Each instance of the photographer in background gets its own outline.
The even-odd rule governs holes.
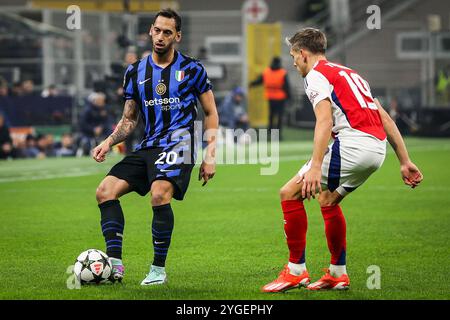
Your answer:
[[[81,138],[80,147],[83,151],[83,155],[89,155],[90,150],[96,145],[112,133],[112,127],[113,119],[110,117],[106,103],[106,95],[101,92],[93,92],[88,98],[88,105],[81,116],[80,121]]]

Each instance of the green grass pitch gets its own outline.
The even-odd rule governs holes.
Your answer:
[[[287,261],[288,253],[284,237],[278,190],[299,169],[311,151],[310,136],[282,144],[279,174],[272,176],[260,176],[260,165],[218,165],[215,179],[203,188],[196,179],[198,168],[194,169],[189,191],[184,201],[174,202],[175,228],[167,263],[169,285],[158,287],[141,287],[140,282],[146,274],[152,256],[151,235],[151,211],[149,198],[131,194],[123,197],[121,201],[125,214],[124,258],[126,276],[122,285],[83,286],[80,290],[68,290],[66,271],[80,252],[89,248],[104,249],[94,191],[104,175],[120,157],[110,157],[105,164],[97,164],[89,158],[71,159],[26,160],[0,163],[0,299],[276,299],[283,300],[338,299],[450,299],[450,293],[450,196],[450,139],[407,139],[412,159],[423,171],[425,179],[418,189],[412,190],[403,185],[399,175],[399,165],[391,149],[383,166],[366,183],[343,202],[342,207],[347,220],[347,255],[351,289],[345,292],[308,292],[303,288],[284,294],[264,294],[259,291],[261,286],[274,279]],[[307,241],[307,265],[314,281],[330,263],[321,215],[317,202],[306,203],[309,222]],[[367,268],[372,265],[379,266],[381,271],[381,290],[369,290],[366,285],[368,277]]]

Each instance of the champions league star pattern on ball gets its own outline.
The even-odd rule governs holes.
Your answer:
[[[81,253],[77,258],[75,262],[74,269],[74,273],[78,281],[82,284],[97,284],[106,282],[109,278],[111,274],[111,266],[108,257],[105,253],[100,250],[94,249],[90,249]]]

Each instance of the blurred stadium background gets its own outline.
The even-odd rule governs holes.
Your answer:
[[[11,136],[13,148],[2,151],[2,158],[40,157],[64,155],[87,154],[90,147],[112,129],[122,112],[121,85],[125,66],[151,52],[148,30],[155,12],[164,7],[173,7],[181,12],[183,19],[183,39],[178,49],[203,61],[215,87],[218,107],[224,97],[238,85],[245,91],[250,127],[267,127],[268,108],[261,88],[256,87],[249,90],[248,85],[270,62],[273,56],[280,55],[284,66],[289,72],[292,97],[287,106],[283,121],[289,128],[313,128],[313,113],[304,94],[302,82],[294,69],[283,39],[303,26],[314,26],[326,31],[329,39],[329,60],[347,64],[360,72],[371,84],[373,93],[383,101],[404,134],[434,136],[450,136],[450,6],[447,1],[387,0],[293,0],[265,1],[266,9],[257,1],[252,1],[244,8],[244,1],[194,0],[185,1],[93,0],[66,1],[62,0],[0,0],[0,111]],[[375,4],[381,8],[381,30],[370,30],[366,27],[368,6]],[[65,11],[73,3],[81,8],[81,30],[68,30],[66,23],[71,14]],[[88,113],[93,104],[108,112]],[[254,24],[253,18],[261,14],[261,23]],[[95,134],[95,126],[104,127]],[[130,151],[133,139],[127,145]],[[126,148],[122,146],[119,151],[125,152]]]

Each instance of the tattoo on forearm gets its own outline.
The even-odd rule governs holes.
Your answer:
[[[110,136],[112,142],[112,146],[125,140],[128,136],[135,128],[137,124],[138,120],[139,108],[138,110],[137,103],[133,100],[128,100],[125,102],[123,114],[121,119],[117,125],[114,131]]]

